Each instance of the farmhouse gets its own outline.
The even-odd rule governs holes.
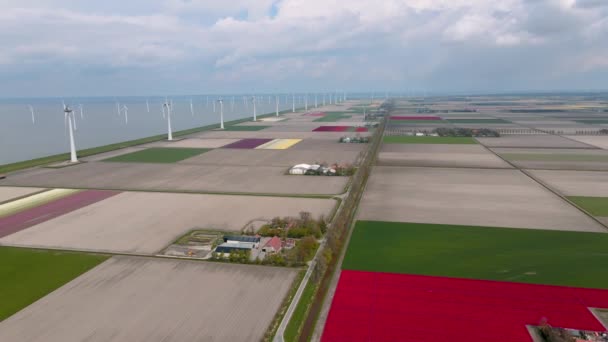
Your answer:
[[[249,251],[255,248],[255,243],[250,242],[232,241],[228,241],[216,247],[215,252],[220,253],[224,253],[229,254],[236,251]]]
[[[268,253],[275,253],[280,251],[282,247],[282,243],[280,239],[276,236],[274,236],[266,243],[262,249],[263,252]]]

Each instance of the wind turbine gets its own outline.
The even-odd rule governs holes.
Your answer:
[[[194,116],[194,112],[192,99],[190,99],[190,107],[191,115]]]
[[[306,94],[305,97],[305,111],[308,111],[308,94]]]
[[[80,114],[81,119],[84,119],[83,109],[83,105],[81,104],[79,104],[79,108]]]
[[[163,105],[163,114],[164,112],[164,108],[168,109],[167,110],[167,114],[166,119],[167,117],[168,140],[172,142],[173,138],[171,123],[172,101],[165,101],[165,102]]]
[[[292,112],[296,113],[295,112],[295,95],[292,94]]]
[[[254,96],[252,97],[253,109],[253,120],[254,122],[257,121],[256,104],[256,97]]]
[[[69,107],[64,104],[64,120],[69,129],[70,147],[70,162],[74,163],[78,162],[75,145],[74,137],[75,123],[75,119],[73,111]]]
[[[122,109],[124,113],[125,119],[125,124],[129,125],[128,124],[128,108],[127,106],[123,104],[123,108]]]
[[[32,105],[28,105],[29,109],[31,113],[32,124],[35,124],[35,114],[34,109]]]
[[[326,95],[324,92],[323,94],[322,103],[324,107],[326,104]]]
[[[314,103],[314,107],[317,108],[318,106],[318,105],[317,96],[318,96],[315,92]]]
[[[146,101],[147,112],[150,113],[150,111],[149,102],[147,98]]]
[[[278,118],[279,114],[279,97],[277,94],[275,97],[275,109],[276,115]]]
[[[220,129],[224,130],[224,126],[223,109],[223,100],[220,98],[218,101],[220,105]]]
[[[119,102],[116,102],[117,115],[120,116],[121,114],[121,110]]]

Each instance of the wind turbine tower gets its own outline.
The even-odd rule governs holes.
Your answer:
[[[256,109],[256,97],[254,96],[252,97],[253,111],[253,120],[254,122],[258,120],[257,119],[256,114],[257,116]]]
[[[70,162],[74,163],[78,163],[74,138],[74,120],[75,122],[74,112],[69,107],[64,104],[64,119],[67,125],[68,125],[70,142]]]
[[[165,108],[167,109],[167,114],[166,116],[167,118],[168,140],[171,141],[173,140],[173,137],[171,123],[172,103],[168,101],[166,101],[163,105],[163,113]]]
[[[221,98],[218,100],[220,107],[220,129],[224,130],[224,126],[223,109],[223,100]],[[234,100],[233,102],[234,105]],[[232,98],[234,99],[234,97]]]

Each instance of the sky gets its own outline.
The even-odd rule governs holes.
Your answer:
[[[0,0],[0,97],[61,96],[172,95],[184,94],[361,91],[478,93],[482,92],[608,90],[608,0],[223,0],[115,0],[93,1],[71,0]]]

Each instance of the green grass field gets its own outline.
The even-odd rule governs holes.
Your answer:
[[[272,126],[226,126],[224,130],[227,131],[259,131],[270,127]]]
[[[506,120],[500,119],[490,118],[486,119],[481,118],[477,119],[447,119],[450,123],[459,124],[509,124],[510,122]]]
[[[390,125],[424,125],[428,126],[445,125],[447,124],[447,122],[443,120],[391,120],[389,121]]]
[[[286,328],[284,333],[284,337],[286,341],[296,341],[299,336],[302,324],[303,324],[313,299],[313,295],[315,294],[317,288],[317,284],[314,282],[309,280],[305,287],[301,297]]]
[[[342,119],[346,119],[350,118],[353,114],[354,113],[336,112],[324,112],[327,114],[323,117],[321,117],[312,121],[317,122],[335,122]]]
[[[608,242],[608,234],[509,228],[470,227],[464,226],[366,221],[357,221],[343,264],[342,269],[442,276],[568,286],[600,288],[608,288],[608,274],[605,270],[608,260],[606,249]]]
[[[603,217],[608,217],[608,197],[591,197],[573,196],[569,196],[568,199],[590,213],[591,215]]]
[[[389,144],[474,144],[478,143],[472,138],[468,137],[443,137],[421,136],[383,136],[383,142]]]
[[[116,162],[124,162],[147,163],[175,163],[209,151],[211,149],[189,148],[150,148],[106,159],[103,161]]]
[[[554,153],[552,154],[530,153],[502,153],[501,156],[506,159],[516,161],[564,161],[587,162],[608,162],[608,155],[599,155],[577,154],[558,154]]]
[[[107,259],[107,256],[57,251],[32,250],[16,248],[0,247],[0,291],[0,322],[34,302]]]

